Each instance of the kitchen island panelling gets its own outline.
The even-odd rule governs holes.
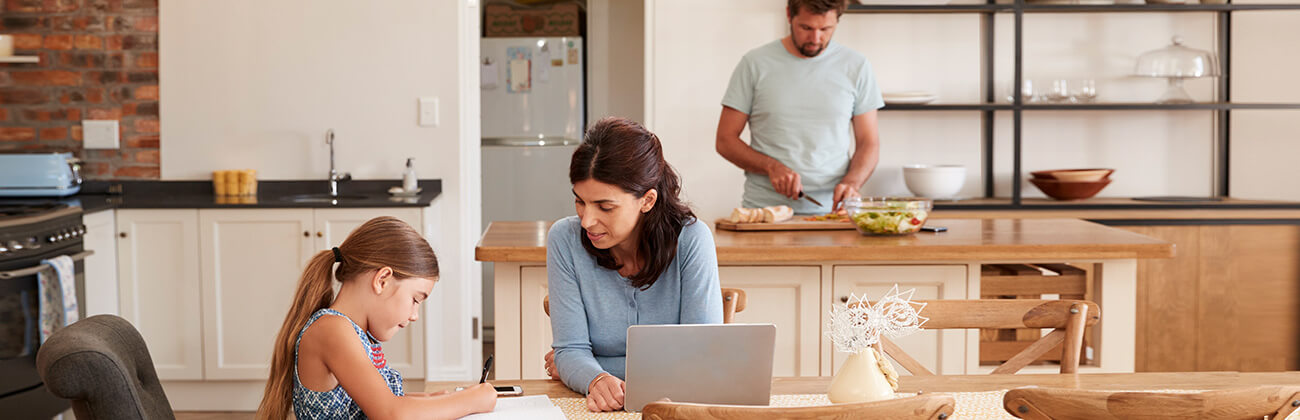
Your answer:
[[[987,220],[932,219],[929,224],[949,227],[949,232],[890,237],[865,237],[854,231],[740,232],[714,230],[722,287],[742,287],[750,297],[745,311],[736,315],[736,322],[770,322],[778,325],[775,374],[799,376],[831,375],[841,360],[821,333],[832,305],[851,293],[878,296],[894,284],[917,290],[917,299],[971,299],[980,297],[980,264],[1004,262],[1035,262],[1096,264],[1094,298],[1104,311],[1098,330],[1097,364],[1083,367],[1082,371],[1132,371],[1137,260],[1173,257],[1175,248],[1165,241],[1076,219],[1009,219]],[[545,245],[549,222],[504,222],[491,224],[477,246],[476,259],[497,264],[495,283],[496,325],[495,334],[496,378],[543,378],[542,357],[550,345],[550,321],[542,313],[542,299],[546,294]],[[899,344],[933,370],[949,374],[986,372],[978,362],[979,331],[927,331]],[[1029,371],[1052,368],[1044,365]]]

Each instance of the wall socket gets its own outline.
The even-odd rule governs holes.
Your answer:
[[[418,125],[426,127],[437,127],[439,124],[439,99],[436,97],[421,97],[418,101]]]
[[[118,120],[82,120],[83,136],[83,147],[87,149],[115,149],[119,148],[119,124]]]

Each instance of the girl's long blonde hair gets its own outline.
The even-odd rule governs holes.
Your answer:
[[[256,418],[260,420],[284,420],[291,413],[294,384],[293,373],[296,364],[295,347],[298,336],[313,313],[321,309],[326,308],[333,302],[332,278],[348,281],[362,274],[390,266],[397,280],[413,277],[436,279],[439,275],[437,259],[430,245],[415,229],[398,219],[385,216],[371,219],[351,232],[339,247],[342,260],[335,269],[335,256],[332,250],[321,251],[312,257],[298,283],[292,304],[275,341],[270,373]]]

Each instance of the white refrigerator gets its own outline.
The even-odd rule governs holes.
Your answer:
[[[573,198],[568,180],[568,164],[585,128],[585,60],[582,37],[548,37],[544,38],[481,38],[480,63],[482,162],[482,229],[494,221],[553,220],[574,214]],[[483,264],[484,326],[494,326],[492,264]]]

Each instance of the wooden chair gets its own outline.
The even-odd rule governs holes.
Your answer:
[[[735,314],[741,312],[745,309],[747,300],[746,295],[743,289],[733,288],[721,288],[723,300],[723,323],[731,323]],[[543,304],[544,311],[549,317],[549,295],[544,297]]]
[[[1046,388],[1021,388],[1008,391],[1004,398],[1004,407],[1011,415],[1024,419],[1153,419],[1157,418],[1184,419],[1204,418],[1223,419],[1284,419],[1300,407],[1300,386],[1260,386],[1248,388],[1209,391],[1196,393],[1125,392]]]
[[[955,407],[955,400],[951,395],[931,394],[924,394],[918,396],[863,403],[837,404],[822,406],[790,407],[716,405],[669,402],[665,401],[648,403],[642,410],[642,420],[726,420],[739,419],[752,420],[789,419],[853,419],[857,420],[892,419],[916,419],[945,420],[953,414]]]
[[[930,319],[921,328],[926,329],[952,329],[1055,328],[1051,332],[1013,356],[994,370],[992,374],[1008,374],[1015,373],[1058,345],[1063,344],[1060,373],[1077,373],[1085,326],[1095,325],[1100,320],[1100,310],[1097,304],[1083,300],[980,299],[976,300],[942,300],[920,301],[927,304],[920,315]],[[907,354],[896,344],[882,337],[880,349],[913,375],[935,375],[919,362]]]

